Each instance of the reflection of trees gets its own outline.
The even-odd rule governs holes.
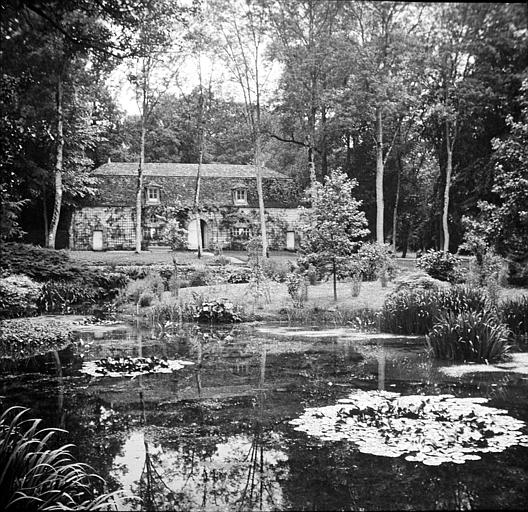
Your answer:
[[[283,452],[269,447],[278,440],[268,434],[263,424],[265,411],[265,381],[266,355],[264,350],[261,354],[260,375],[253,404],[254,415],[245,417],[251,421],[249,436],[239,430],[247,431],[246,423],[232,427],[238,433],[224,438],[216,427],[212,433],[205,425],[217,424],[218,420],[216,413],[206,421],[198,422],[202,427],[182,427],[182,430],[171,430],[166,433],[174,435],[174,441],[167,440],[163,441],[163,450],[145,439],[143,432],[148,423],[147,413],[140,380],[140,398],[143,417],[143,431],[138,431],[135,442],[130,445],[123,457],[129,460],[132,453],[137,455],[141,445],[142,473],[133,478],[132,493],[141,496],[143,509],[158,509],[193,510],[199,508],[226,510],[268,510],[281,507],[281,487],[276,483],[277,469],[284,457]],[[193,406],[199,409],[211,407],[215,410],[215,402],[202,399]]]

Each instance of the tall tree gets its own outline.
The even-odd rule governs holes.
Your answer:
[[[246,120],[251,132],[254,146],[254,163],[256,170],[256,176],[262,244],[263,259],[268,257],[268,247],[266,227],[265,209],[262,186],[263,157],[262,152],[263,137],[262,120],[262,92],[264,79],[263,56],[266,34],[266,18],[264,9],[255,1],[249,0],[245,2],[238,0],[234,2],[219,1],[215,3],[215,10],[219,20],[219,25],[222,36],[226,59],[226,63],[230,70],[235,81],[240,87],[244,99]]]
[[[415,75],[414,62],[421,60],[416,51],[416,32],[420,26],[423,7],[393,2],[356,2],[346,4],[342,28],[347,44],[351,72],[347,80],[346,86],[336,92],[346,118],[357,125],[358,119],[362,121],[362,127],[369,129],[375,146],[376,176],[376,239],[378,243],[384,243],[384,218],[385,214],[384,181],[385,166],[396,141],[403,117],[408,109],[408,97],[416,93],[419,86]]]
[[[3,12],[3,31],[2,48],[8,73],[19,73],[27,87],[35,93],[39,87],[40,97],[32,96],[33,104],[26,97],[21,97],[23,103],[27,102],[27,107],[20,109],[22,119],[34,119],[38,125],[43,126],[51,143],[44,154],[53,149],[53,155],[40,169],[53,165],[53,211],[46,243],[50,247],[55,247],[57,231],[63,201],[64,183],[64,163],[69,141],[65,137],[71,135],[72,120],[66,118],[78,108],[77,99],[83,96],[84,80],[88,73],[94,75],[107,69],[117,44],[109,29],[107,21],[114,18],[110,12],[116,4],[109,2],[109,11],[102,10],[99,6],[92,6],[79,0],[67,3],[43,0],[39,2],[7,2]],[[51,103],[45,93],[55,96],[52,109],[47,110]],[[18,52],[18,59],[14,58],[14,51]]]
[[[271,131],[271,135],[279,140],[306,148],[310,181],[313,185],[317,178],[326,175],[328,150],[326,127],[328,112],[328,106],[325,94],[343,70],[338,61],[337,47],[334,35],[338,22],[338,16],[343,4],[332,0],[321,2],[317,0],[307,0],[292,2],[285,0],[277,0],[266,3],[274,37],[270,50],[270,55],[284,66],[278,93],[280,102],[277,110],[281,115],[280,132]],[[320,153],[321,173],[316,173],[315,153]]]
[[[178,47],[181,43],[181,36],[178,31],[190,11],[169,0],[147,0],[139,14],[139,28],[136,41],[133,42],[135,49],[135,54],[128,66],[132,68],[128,75],[129,80],[134,85],[140,116],[140,146],[136,190],[135,249],[136,253],[140,253],[142,249],[142,217],[146,130],[151,114],[163,95],[165,95],[179,72],[182,59]]]

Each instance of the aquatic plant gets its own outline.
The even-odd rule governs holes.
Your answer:
[[[515,337],[528,337],[528,295],[523,295],[522,297],[508,300],[502,303],[500,307],[500,315],[502,322],[506,324]]]
[[[97,377],[105,376],[110,377],[134,377],[140,375],[152,373],[171,373],[182,368],[186,365],[193,364],[192,362],[177,360],[171,360],[154,357],[124,357],[116,358],[110,357],[84,363],[80,372]]]
[[[242,321],[239,309],[231,302],[226,299],[221,298],[215,300],[203,302],[194,305],[190,303],[190,306],[193,312],[193,319],[199,322],[222,323],[229,323]]]
[[[452,312],[456,314],[466,311],[483,311],[490,310],[492,306],[485,291],[458,285],[443,289],[410,289],[404,288],[396,292],[392,292],[386,299],[382,309],[382,331],[398,334],[425,334],[430,331],[440,313],[445,312]]]
[[[426,337],[426,343],[436,358],[457,361],[468,361],[489,363],[501,360],[509,350],[508,342],[509,334],[508,328],[500,322],[495,314],[489,311],[464,311],[458,314],[451,312],[441,313],[431,331]]]
[[[19,359],[42,353],[62,347],[63,347],[72,341],[72,332],[70,327],[64,322],[43,317],[35,318],[13,319],[0,321],[0,357],[9,357],[15,359]]]
[[[97,488],[104,484],[104,480],[92,472],[90,466],[75,461],[70,452],[71,445],[63,445],[53,449],[49,448],[54,435],[65,431],[57,429],[39,429],[40,419],[26,419],[27,409],[20,407],[10,407],[0,416],[0,501],[0,509],[5,511],[16,510],[34,511],[41,510],[107,510],[114,502],[115,493],[97,495]]]
[[[428,396],[416,395],[402,396],[398,393],[383,391],[365,391],[357,390],[336,404],[324,407],[308,408],[299,418],[289,421],[296,429],[324,441],[335,441],[346,440],[354,444],[361,453],[390,457],[405,456],[406,460],[436,466],[446,463],[462,464],[467,461],[481,459],[479,453],[500,452],[511,446],[517,445],[528,446],[528,436],[520,431],[526,427],[524,422],[507,415],[506,411],[482,405],[489,401],[485,398],[456,398],[451,395]]]

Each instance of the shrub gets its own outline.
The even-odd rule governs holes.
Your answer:
[[[161,238],[166,244],[170,246],[173,251],[180,249],[185,249],[188,245],[188,231],[180,226],[180,222],[176,219],[169,219],[161,232]]]
[[[165,288],[164,282],[159,273],[152,271],[143,278],[129,283],[125,291],[125,295],[128,300],[132,300],[134,303],[138,303],[141,296],[147,291],[160,298]]]
[[[37,301],[41,291],[41,286],[25,275],[11,275],[11,276],[0,279],[0,319],[21,317],[26,316],[35,316],[38,312]]]
[[[459,281],[461,276],[460,266],[460,259],[448,252],[429,250],[419,258],[418,258],[416,263],[417,267],[423,270],[432,277],[439,280],[454,283]]]
[[[229,323],[241,321],[241,317],[237,307],[226,299],[221,298],[213,301],[199,301],[191,306],[193,313],[193,319],[198,322],[221,323]]]
[[[140,307],[146,307],[150,306],[155,299],[155,296],[153,292],[149,290],[145,290],[140,296],[138,300],[138,303]]]
[[[229,283],[235,284],[244,283],[248,283],[251,277],[251,269],[244,267],[234,267],[228,270],[226,281]]]
[[[287,273],[286,282],[288,293],[292,300],[294,308],[304,308],[304,303],[307,297],[307,293],[306,284],[303,275],[296,273],[292,272],[288,274]]]
[[[443,289],[449,286],[445,281],[441,281],[433,278],[424,272],[415,272],[409,273],[395,279],[394,283],[395,287],[393,293],[398,292],[404,289],[411,290],[419,289],[426,290],[436,290]]]
[[[0,416],[0,460],[2,460],[2,470],[0,474],[0,510],[108,510],[111,505],[115,506],[113,499],[114,494],[104,494],[96,498],[96,489],[105,482],[102,478],[92,473],[88,465],[76,462],[69,450],[72,445],[62,445],[54,449],[50,447],[53,436],[64,431],[49,428],[38,430],[41,420],[25,418],[28,410],[21,407],[11,407]]]
[[[70,313],[76,308],[85,307],[96,303],[100,293],[100,291],[92,286],[88,286],[81,282],[75,281],[71,282],[57,281],[50,281],[43,284],[37,303],[40,311],[50,313],[54,312],[63,314]]]
[[[212,262],[212,264],[218,265],[221,266],[225,266],[229,264],[230,262],[229,258],[225,256],[221,255],[217,255]]]
[[[515,286],[528,286],[528,262],[518,262],[510,261],[508,264],[508,283]]]
[[[0,268],[10,274],[24,274],[37,281],[43,282],[54,279],[65,280],[81,279],[88,274],[90,274],[90,269],[85,265],[75,263],[71,261],[69,255],[66,251],[60,250],[46,249],[28,244],[12,243],[7,243],[2,245],[2,257],[0,260]]]
[[[205,286],[209,285],[211,283],[212,279],[211,273],[205,269],[197,269],[190,274],[188,279],[190,287]]]
[[[0,322],[0,357],[10,357],[14,359],[24,358],[60,348],[72,341],[72,332],[69,326],[63,322],[40,317],[41,318],[29,318],[4,320]]]
[[[508,343],[509,331],[507,327],[499,321],[494,313],[490,311],[464,311],[460,313],[447,312],[442,313],[426,338],[427,345],[437,358],[455,361],[468,361],[490,363],[502,359],[509,349]]]
[[[291,262],[286,262],[275,260],[270,259],[263,262],[263,271],[265,276],[271,280],[277,282],[285,282],[291,266]]]
[[[508,300],[502,303],[500,307],[500,317],[503,323],[507,325],[511,332],[514,336],[523,337],[528,336],[528,295],[521,296],[523,297]]]
[[[412,289],[404,288],[397,292],[391,293],[386,299],[382,311],[382,330],[398,334],[426,334],[432,327],[439,314],[443,312],[451,312],[457,314],[467,311],[479,312],[491,310],[491,305],[486,293],[479,289],[474,289],[459,285],[443,289],[434,290]]]
[[[398,270],[392,254],[391,254],[387,245],[381,245],[377,243],[365,243],[359,249],[358,254],[364,281],[374,281],[381,277],[383,274],[387,273],[390,278],[394,278]]]
[[[308,265],[305,274],[307,278],[310,285],[316,285],[318,281],[318,276],[316,268],[312,265]]]

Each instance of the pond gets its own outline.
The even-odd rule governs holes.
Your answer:
[[[308,329],[269,323],[213,329],[191,325],[152,330],[120,326],[108,329],[83,327],[75,344],[64,350],[1,369],[0,388],[4,404],[30,406],[34,416],[44,418],[44,424],[68,430],[62,440],[76,444],[75,455],[107,480],[110,490],[121,489],[131,495],[141,496],[147,509],[206,510],[274,510],[524,509],[528,501],[528,375],[523,358],[507,367],[444,367],[427,356],[422,338],[359,333],[346,328]],[[113,364],[122,357],[129,366],[141,356],[154,371],[142,374]],[[142,509],[139,502],[124,498],[119,507],[131,510]],[[96,362],[104,359],[114,365],[103,374]]]

